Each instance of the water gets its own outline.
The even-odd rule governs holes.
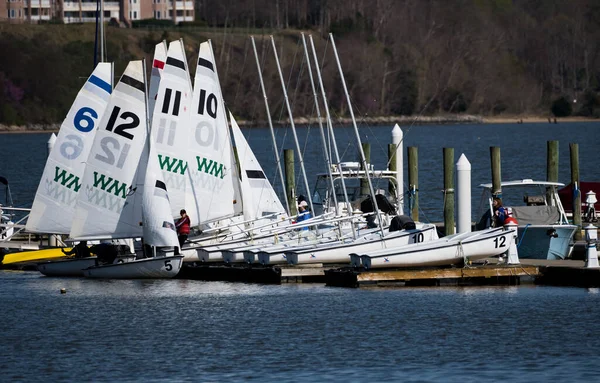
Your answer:
[[[0,339],[0,369],[3,381],[81,381],[198,382],[245,381],[268,382],[412,382],[549,381],[590,382],[600,378],[597,357],[600,347],[596,329],[600,311],[600,291],[596,289],[557,288],[528,286],[512,287],[367,289],[361,290],[324,287],[320,285],[292,285],[272,286],[181,280],[127,281],[50,278],[31,272],[0,271],[0,303],[3,313],[3,333]]]
[[[580,168],[580,180],[585,181],[596,181],[600,179],[600,169],[597,165],[598,158],[598,138],[600,130],[600,121],[557,124],[539,123],[533,124],[445,125],[429,126],[404,127],[404,147],[413,146],[418,147],[420,217],[422,221],[438,222],[443,220],[443,147],[453,147],[455,152],[455,163],[463,152],[472,165],[472,206],[474,217],[478,212],[481,192],[477,185],[491,182],[490,147],[497,146],[501,148],[503,180],[528,178],[546,180],[546,160],[547,140],[559,140],[559,182],[570,183],[570,164],[569,143],[579,144]],[[16,205],[30,206],[45,164],[46,146],[49,134],[11,134],[0,136],[0,145],[3,151],[0,167],[0,174],[9,180]],[[244,129],[244,133],[276,191],[283,196],[275,162],[270,131],[266,128]],[[316,127],[298,127],[298,135],[301,147],[305,150],[304,158],[309,187],[314,188],[315,174],[326,172],[320,136]],[[387,126],[360,127],[362,141],[371,143],[371,161],[377,169],[386,168],[388,145],[391,141],[391,127]],[[335,130],[342,161],[356,161],[358,157],[354,130],[350,127],[339,127]],[[295,148],[291,131],[284,128],[277,128],[276,135],[279,149]],[[305,194],[301,173],[296,159],[296,171],[298,194]],[[406,157],[405,153],[405,182],[407,182]],[[0,191],[0,201],[4,202],[3,191]]]
[[[597,355],[600,351],[596,328],[600,312],[600,290],[527,286],[511,287],[366,289],[362,290],[328,288],[318,284],[272,286],[181,280],[119,281],[49,278],[34,272],[0,271],[0,304],[3,321],[0,343],[0,381],[77,381],[201,382],[241,381],[274,382],[412,382],[549,381],[590,382],[600,378]],[[441,221],[443,179],[442,147],[455,147],[456,161],[463,152],[473,165],[473,185],[490,181],[489,146],[501,146],[503,178],[546,178],[546,140],[560,140],[560,181],[570,182],[569,142],[579,143],[582,180],[600,180],[597,150],[598,123],[571,124],[537,124],[422,126],[405,129],[405,146],[418,146],[420,195],[423,217]],[[0,174],[9,180],[16,205],[30,206],[44,165],[49,134],[13,134],[0,136],[3,153]],[[269,130],[258,128],[244,131],[270,179],[276,180]],[[314,183],[314,173],[324,172],[321,148],[314,127],[306,141],[308,128],[300,128],[298,134],[306,150],[305,159],[309,180]],[[372,144],[372,161],[378,169],[385,164],[391,127],[362,128],[363,140]],[[352,129],[339,127],[336,132],[345,161],[357,160]],[[287,129],[277,129],[278,142],[287,149],[294,146]],[[479,198],[474,189],[473,203]]]

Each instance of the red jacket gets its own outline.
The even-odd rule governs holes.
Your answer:
[[[188,216],[186,214],[186,216],[179,219],[176,223],[177,233],[180,235],[186,235],[190,233],[190,220]]]

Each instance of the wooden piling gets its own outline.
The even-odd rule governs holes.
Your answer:
[[[365,178],[360,180],[361,195],[370,195],[370,190],[368,180]],[[371,147],[369,143],[362,143],[362,147],[367,165],[368,166],[370,166],[370,159]],[[368,170],[368,169],[362,169],[363,170],[369,171]],[[362,164],[361,167],[362,168]]]
[[[547,141],[547,181],[552,182],[558,182],[559,164],[559,141]],[[550,188],[548,188],[546,198],[549,203],[551,200]]]
[[[492,195],[495,197],[501,198],[502,194],[501,185],[501,162],[500,147],[490,147],[491,164],[492,178]]]
[[[454,204],[455,204],[454,199],[455,194],[454,189],[454,148],[443,148],[444,166],[444,225],[445,235],[450,235],[455,233]]]
[[[294,151],[291,149],[284,149],[284,159],[286,179],[286,196],[288,200],[290,208],[290,212],[293,216],[297,214],[297,205],[295,191],[295,179],[294,156]]]
[[[411,218],[415,221],[419,221],[418,189],[418,147],[408,147],[408,167],[409,189],[409,197],[410,205],[407,210],[411,208],[410,214]]]
[[[578,226],[578,230],[575,231],[574,240],[582,240],[583,237],[581,232],[582,224],[581,194],[579,163],[579,152],[577,143],[569,143],[570,153],[571,175],[571,181],[573,189],[573,224]]]

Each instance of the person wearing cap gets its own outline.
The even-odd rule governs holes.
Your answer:
[[[184,243],[187,239],[190,232],[190,219],[187,214],[185,209],[181,209],[180,212],[181,217],[176,221],[176,226],[178,237],[180,248],[182,247]]]
[[[301,200],[298,204],[298,216],[296,220],[297,223],[308,220],[308,219],[312,218],[310,211],[308,208],[308,204],[305,200]],[[304,227],[300,230],[308,230],[309,228],[308,227]]]

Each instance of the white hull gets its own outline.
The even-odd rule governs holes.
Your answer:
[[[82,271],[85,277],[93,278],[114,279],[132,279],[155,278],[174,278],[179,272],[183,262],[183,255],[175,256],[161,256],[134,260],[127,262],[90,267]]]
[[[62,277],[83,277],[83,269],[90,267],[95,266],[97,261],[97,257],[85,257],[87,258],[72,259],[58,260],[43,262],[37,265],[39,271],[45,276]]]
[[[406,267],[437,266],[457,264],[465,260],[474,260],[501,255],[507,252],[512,242],[515,234],[514,230],[505,230],[501,228],[484,230],[476,232],[456,234],[426,243],[420,243],[403,246],[360,255],[355,253],[351,254],[352,265],[356,267],[361,265],[368,269],[375,268]]]
[[[393,247],[403,246],[413,243],[428,242],[439,239],[434,225],[428,227],[420,230],[405,230],[389,233],[382,239],[377,237],[369,238],[362,238],[355,242],[343,244],[337,244],[320,246],[300,251],[286,251],[286,258],[289,264],[326,263],[350,263],[350,253],[357,253],[361,254]]]

